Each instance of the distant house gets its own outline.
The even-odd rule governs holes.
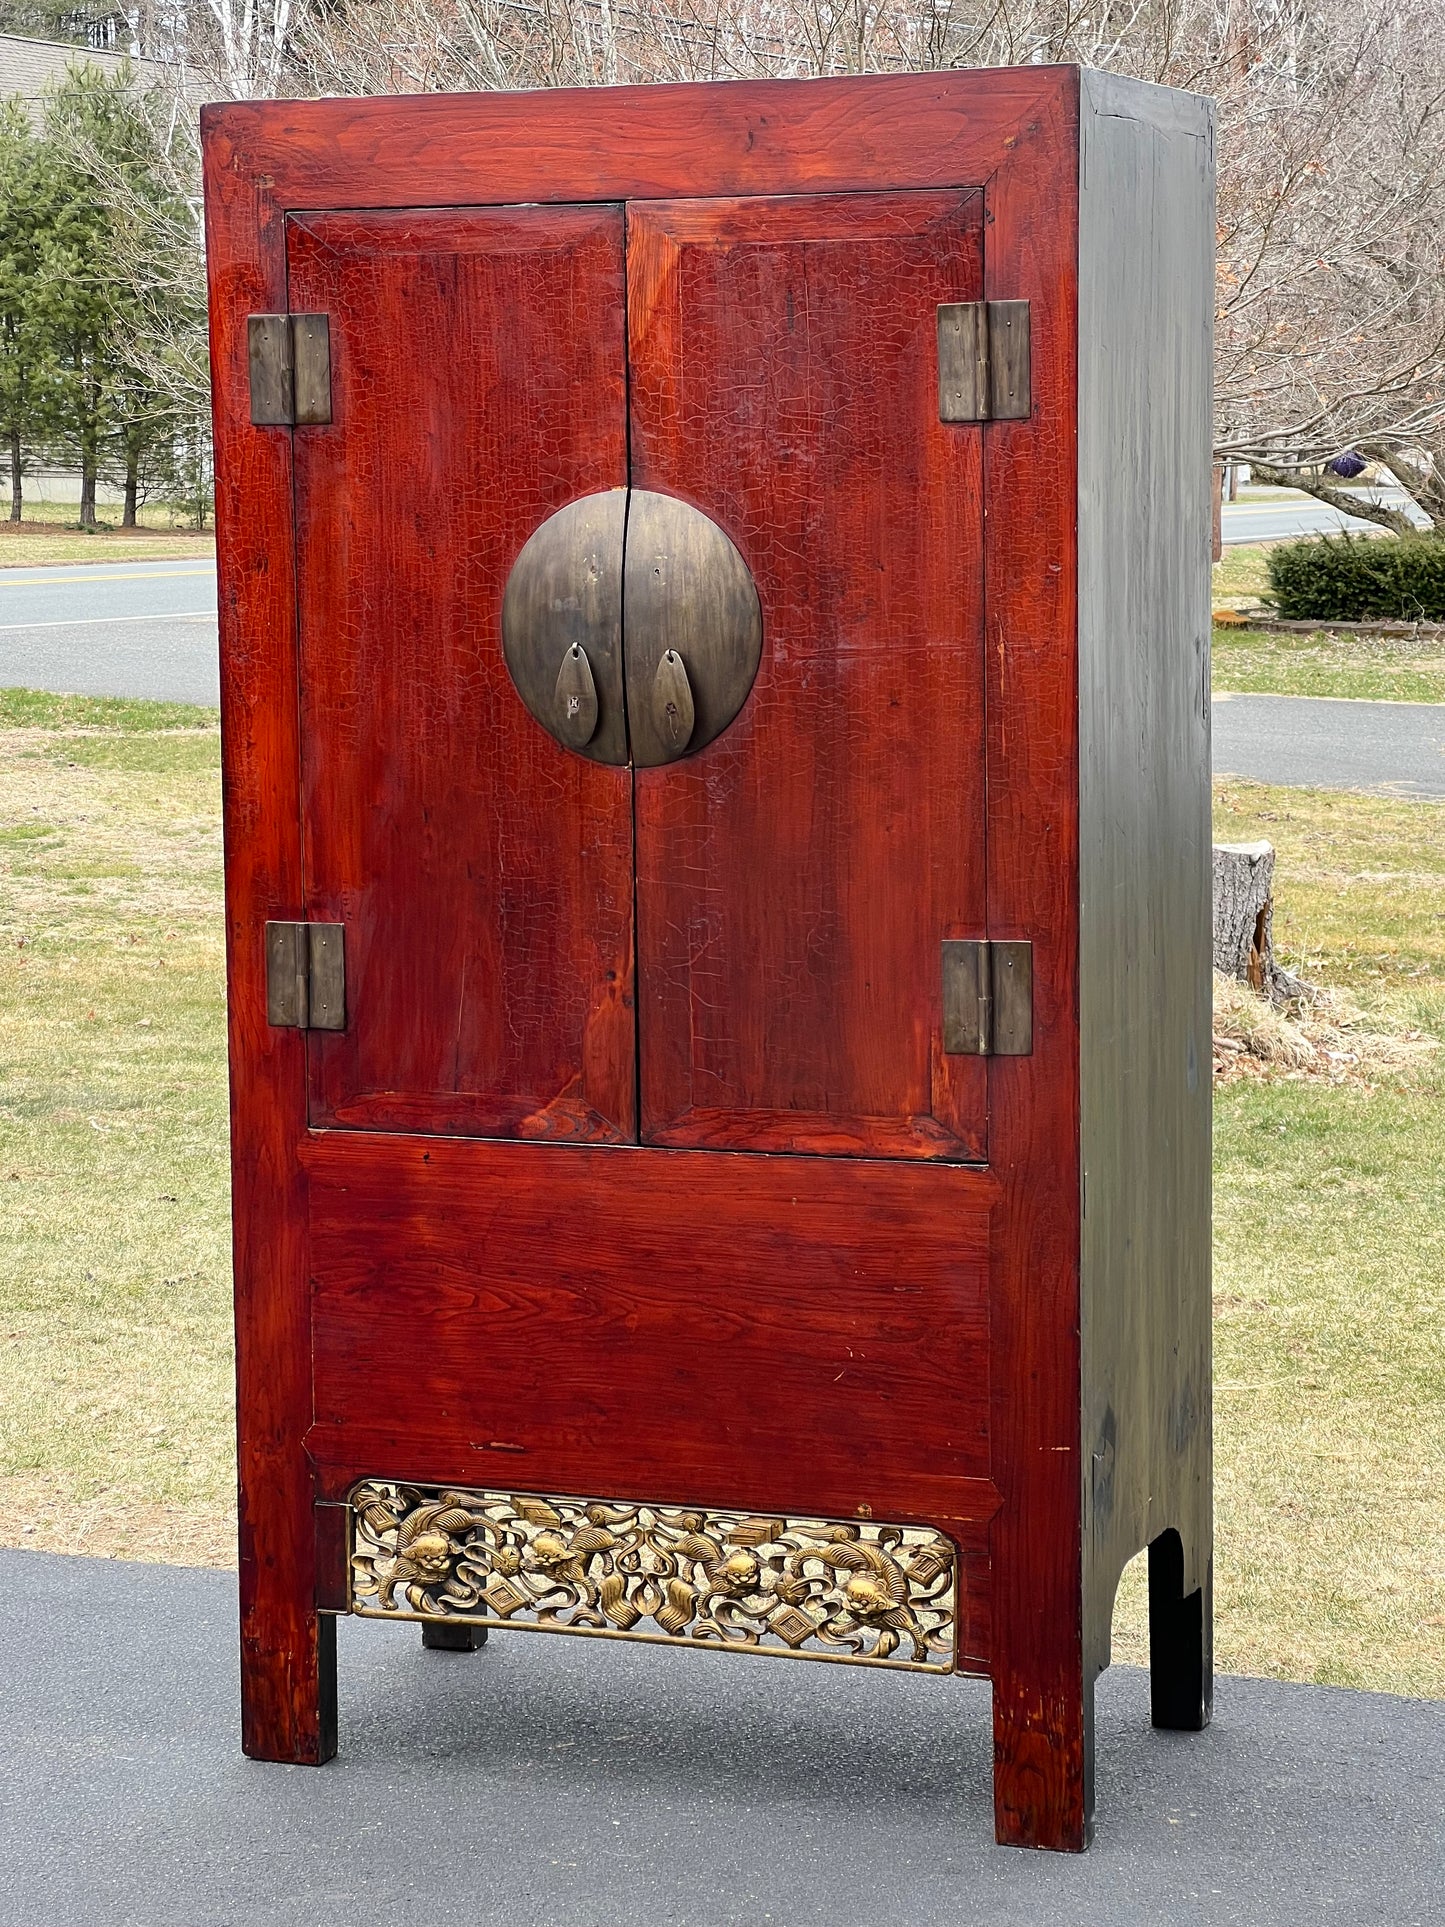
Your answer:
[[[110,75],[118,71],[126,61],[123,55],[72,44],[61,44],[0,33],[0,98],[18,98],[24,102],[33,120],[38,122],[46,88],[63,80],[71,64],[87,63]],[[146,87],[173,76],[163,63],[133,56],[129,62],[139,86]]]

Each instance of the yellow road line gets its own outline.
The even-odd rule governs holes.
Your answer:
[[[189,576],[209,576],[215,572],[211,569],[188,569],[171,570],[140,570],[102,576],[90,572],[68,575],[41,576],[29,575],[27,580],[6,579],[6,572],[0,570],[0,586],[21,588],[54,585],[150,579],[155,580],[182,579]]]

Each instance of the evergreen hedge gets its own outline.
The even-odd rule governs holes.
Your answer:
[[[1379,538],[1345,534],[1315,538],[1274,548],[1269,552],[1267,566],[1271,592],[1280,617],[1291,620],[1350,621],[1389,620],[1445,622],[1445,537],[1430,534]]]

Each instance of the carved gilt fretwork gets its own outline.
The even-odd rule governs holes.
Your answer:
[[[866,1521],[832,1522],[668,1506],[369,1482],[353,1489],[350,1610],[366,1616],[456,1620],[946,1672],[954,1666],[957,1566],[954,1543],[933,1529]]]

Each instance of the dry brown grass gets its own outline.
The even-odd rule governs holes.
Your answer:
[[[1267,559],[1271,543],[1229,545],[1224,549],[1221,561],[1212,567],[1212,598],[1214,607],[1228,609],[1257,606],[1268,588]]]
[[[0,721],[27,722],[0,737],[0,1413],[0,1542],[128,1558],[230,1563],[234,1517],[217,736],[185,711],[66,699],[0,697]],[[1269,836],[1279,849],[1277,931],[1288,964],[1322,987],[1317,1006],[1277,1022],[1224,993],[1220,1036],[1242,1046],[1216,1097],[1217,1656],[1223,1670],[1445,1695],[1445,1051],[1412,1048],[1445,1034],[1445,808],[1230,784],[1217,797],[1222,841]],[[1141,1568],[1126,1573],[1116,1617],[1116,1657],[1145,1655]]]
[[[155,730],[95,727],[96,715],[134,719],[134,706],[9,700],[68,727],[10,729],[0,735],[0,1303],[0,1536],[12,1543],[97,1548],[140,1557],[220,1557],[233,1510],[217,731],[211,726]],[[145,712],[183,721],[182,711]]]
[[[1295,1007],[1277,1008],[1259,996],[1247,984],[1214,973],[1214,1074],[1220,1082],[1238,1078],[1308,1080],[1334,1084],[1357,1082],[1369,1085],[1424,1065],[1441,1047],[1440,1039],[1418,1026],[1366,1012],[1345,992],[1321,988]]]
[[[1215,785],[1215,837],[1219,842],[1271,841],[1277,853],[1274,941],[1283,961],[1294,974],[1330,989],[1346,991],[1370,1012],[1389,1012],[1438,1036],[1445,1017],[1445,812],[1439,804],[1340,791],[1276,788],[1232,778]]]
[[[47,519],[27,519],[18,524],[0,520],[0,568],[137,560],[174,559],[214,555],[214,535],[211,531],[198,532],[166,526],[166,518],[153,510],[143,518],[152,525],[130,530],[104,529],[91,533],[80,531],[56,506],[40,504],[36,512]]]
[[[0,1544],[57,1553],[199,1567],[234,1568],[236,1561],[235,1507],[227,1494],[211,1507],[146,1500],[136,1494],[133,1481],[90,1488],[82,1498],[70,1478],[53,1473],[0,1476]]]
[[[1333,632],[1267,632],[1244,625],[1234,629],[1215,623],[1212,651],[1212,687],[1215,692],[1282,694],[1356,700],[1445,703],[1445,640],[1434,638],[1395,638]]]

